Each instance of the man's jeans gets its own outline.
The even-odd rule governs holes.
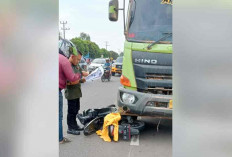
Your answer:
[[[61,90],[59,90],[59,141],[62,141],[63,139],[63,128],[62,124],[63,114],[63,98]]]

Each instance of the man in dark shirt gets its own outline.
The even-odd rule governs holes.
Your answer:
[[[60,53],[61,51],[59,48],[59,142],[62,143],[70,142],[70,140],[64,137],[63,136],[63,128],[62,124],[63,114],[63,98],[61,90],[65,88],[66,86],[66,82],[67,80],[74,81],[78,81],[81,79],[81,75],[78,73],[74,74],[70,63],[67,57],[62,54],[64,53]],[[75,58],[73,59],[77,58],[77,51],[75,47],[71,47],[70,50],[70,57]]]
[[[80,133],[79,131],[84,129],[79,126],[78,125],[76,119],[77,114],[80,109],[80,97],[82,97],[81,87],[81,83],[83,83],[85,82],[85,78],[84,77],[88,75],[88,73],[82,70],[82,69],[79,65],[79,61],[80,61],[82,57],[82,53],[79,51],[78,51],[79,53],[76,61],[74,59],[70,57],[69,60],[72,65],[73,72],[76,74],[77,73],[81,74],[81,76],[83,76],[81,80],[79,81],[71,82],[73,81],[67,81],[67,85],[65,91],[65,96],[68,101],[68,107],[67,122],[68,128],[67,133],[75,135],[79,135]]]

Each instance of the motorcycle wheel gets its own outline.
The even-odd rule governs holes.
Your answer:
[[[122,121],[121,124],[130,124],[131,128],[136,129],[138,129],[140,131],[144,129],[145,125],[146,124],[142,121],[137,120],[133,121],[133,123],[129,123],[125,121]]]
[[[102,83],[103,82],[105,82],[105,79],[103,75],[101,78]]]

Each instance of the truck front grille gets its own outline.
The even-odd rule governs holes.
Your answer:
[[[168,74],[153,74],[150,73],[146,74],[146,79],[162,80],[172,80],[172,75]]]
[[[149,52],[133,51],[132,53],[134,72],[137,85],[137,90],[140,92],[156,94],[171,95],[172,95],[172,55],[171,53],[167,54],[163,53],[153,53]],[[154,60],[152,62],[157,64],[151,64],[150,60]]]

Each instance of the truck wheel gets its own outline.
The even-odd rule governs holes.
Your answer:
[[[131,128],[135,129],[139,129],[137,130],[142,131],[145,127],[145,123],[142,121],[136,120],[134,121],[132,122],[134,123],[129,123],[125,121],[122,121],[121,125],[122,124],[130,124]]]
[[[112,72],[112,76],[115,76],[115,72]]]

